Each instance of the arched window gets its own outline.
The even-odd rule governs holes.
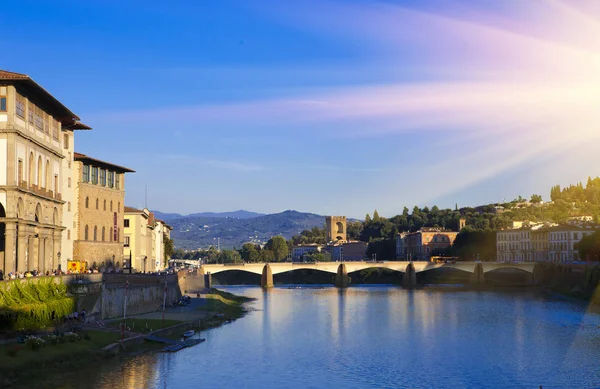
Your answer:
[[[103,210],[106,211],[106,206],[107,204],[105,199],[103,202]]]
[[[51,173],[50,162],[47,158],[45,169],[46,168],[45,182],[45,186],[47,190],[54,190],[56,193],[57,188],[51,188],[51,182],[52,184],[51,176],[52,178]]]
[[[96,199],[96,208],[98,211],[99,207],[99,199]]]
[[[118,202],[118,205],[117,212],[120,212],[121,208],[120,202]]]
[[[102,227],[102,235],[101,235],[103,243],[105,240],[105,227]]]
[[[37,184],[38,188],[42,188],[43,187],[43,183],[42,179],[43,177],[43,172],[42,157],[40,156],[38,157],[37,172]]]
[[[94,230],[93,239],[95,241],[97,241],[97,226],[94,226]]]
[[[113,202],[111,199],[110,206],[110,210],[112,213],[113,209]]]
[[[110,234],[108,238],[108,241],[113,241],[113,228],[111,227],[109,231]]]
[[[121,227],[117,228],[117,242],[120,242],[120,228]]]
[[[89,232],[88,225],[86,225],[84,229],[84,240],[86,240],[86,242],[89,238]]]
[[[29,162],[29,178],[28,176],[29,185],[33,185],[34,184],[34,180],[35,174],[34,175],[35,170],[34,161],[34,156],[33,152],[30,153]]]
[[[89,199],[90,198],[86,197],[85,202],[85,207],[88,208],[89,208]]]

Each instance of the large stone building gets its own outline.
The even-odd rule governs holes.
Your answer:
[[[61,141],[64,135],[72,136],[72,130],[89,127],[82,125],[76,115],[27,75],[0,70],[0,268],[4,273],[37,270],[41,272],[51,271],[60,267],[61,246],[64,228],[62,220],[65,201],[62,195],[65,188],[63,179],[64,169],[63,162],[68,156]]]
[[[368,244],[366,242],[356,241],[350,241],[352,242],[337,243],[328,245],[327,249],[330,253],[333,261],[357,261],[364,260],[366,257]]]
[[[76,233],[74,237],[73,260],[85,261],[92,267],[94,263],[98,266],[121,263],[123,252],[123,230],[125,186],[125,173],[133,172],[133,170],[107,162],[92,158],[84,154],[74,153],[76,185],[75,190],[75,200],[71,206],[71,210],[74,214],[74,220],[76,224]]]
[[[342,243],[347,241],[347,235],[346,231],[347,221],[345,216],[326,216],[326,243],[335,242]]]
[[[519,261],[536,261],[567,262],[580,259],[578,251],[578,243],[584,236],[593,234],[596,230],[595,226],[582,226],[547,224],[525,224],[519,228],[501,230],[497,232],[497,260],[506,262]]]
[[[401,233],[396,236],[396,258],[399,260],[429,260],[434,255],[442,253],[451,247],[459,232],[451,231],[436,227],[423,227],[419,230],[412,233]],[[461,220],[461,226],[465,225]]]

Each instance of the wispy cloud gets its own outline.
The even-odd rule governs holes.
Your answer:
[[[455,191],[540,157],[590,149],[590,145],[600,141],[600,44],[600,7],[587,3],[568,3],[556,0],[516,3],[493,9],[473,6],[471,2],[458,2],[447,8],[437,7],[435,13],[426,4],[417,9],[383,3],[303,2],[269,11],[303,29],[348,41],[354,40],[372,55],[372,69],[402,67],[407,61],[414,68],[421,66],[432,74],[446,74],[448,79],[418,83],[384,83],[375,85],[317,88],[300,96],[290,96],[283,93],[278,98],[108,114],[107,118],[124,123],[147,123],[167,120],[171,123],[192,123],[196,125],[233,126],[259,132],[265,127],[275,127],[279,130],[319,136],[366,138],[393,136],[409,133],[434,133],[449,141],[464,140],[469,146],[466,151],[440,158],[440,163],[430,163],[422,170],[432,173],[447,166],[463,169],[460,178],[444,179],[442,194]],[[236,162],[204,160],[204,164],[234,170],[257,171],[264,167]],[[600,162],[590,156],[590,167],[600,168]],[[313,170],[328,170],[328,166],[312,166]]]
[[[209,166],[214,168],[221,169],[244,172],[255,172],[267,170],[267,168],[259,164],[227,160],[209,159],[195,156],[177,155],[168,155],[165,157],[172,161],[176,161],[180,163],[195,165],[200,165]]]

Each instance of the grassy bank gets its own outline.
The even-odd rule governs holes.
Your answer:
[[[81,338],[73,342],[68,342],[53,344],[48,343],[39,349],[33,349],[25,344],[9,344],[0,346],[0,386],[7,386],[15,382],[18,378],[31,377],[54,370],[69,367],[84,366],[97,358],[93,351],[99,351],[104,347],[119,340],[121,334],[112,332],[100,331],[89,331],[81,334]]]

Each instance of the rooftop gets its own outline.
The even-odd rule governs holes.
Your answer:
[[[0,85],[15,85],[19,92],[25,95],[32,100],[38,105],[51,113],[63,124],[68,125],[72,125],[79,122],[80,118],[30,77],[28,75],[4,70],[0,69]],[[76,129],[92,129],[90,128],[73,128]]]
[[[116,171],[120,173],[135,172],[134,170],[121,166],[117,165],[104,161],[93,158],[81,153],[75,152],[74,154],[74,158],[76,161],[80,161],[87,164]]]

